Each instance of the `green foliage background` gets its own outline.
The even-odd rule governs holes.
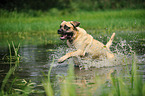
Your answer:
[[[114,9],[118,9],[129,8],[133,9],[140,8],[145,8],[145,1],[143,0],[1,0],[0,3],[0,8],[2,9],[6,9],[12,11],[14,10],[21,11],[36,10],[47,11],[53,8],[55,8],[61,10],[69,10],[70,12],[78,10],[97,10]]]
[[[78,21],[81,22],[80,28],[81,27],[88,31],[87,32],[95,37],[102,35],[104,36],[105,34],[110,35],[114,32],[121,33],[119,32],[124,30],[125,36],[130,30],[136,34],[138,30],[139,31],[143,34],[145,29],[145,9],[144,11],[145,5],[145,1],[143,0],[2,0],[4,1],[0,1],[0,34],[2,39],[0,41],[0,45],[5,45],[7,41],[15,41],[13,42],[22,41],[20,44],[24,44],[22,42],[34,42],[30,44],[32,44],[36,43],[36,40],[41,43],[47,43],[51,44],[60,43],[59,37],[57,33],[57,31],[62,20],[70,21],[70,20],[74,21]],[[125,31],[129,31],[127,33]]]

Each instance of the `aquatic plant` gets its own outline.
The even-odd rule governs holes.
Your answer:
[[[11,66],[11,63],[17,61],[15,62],[19,62],[20,56],[18,52],[20,47],[20,42],[16,48],[14,44],[13,42],[13,40],[11,44],[8,42],[9,55],[7,55],[7,54],[3,56],[2,60],[5,62],[8,62],[8,60]],[[12,48],[11,50],[11,46],[12,44]],[[14,53],[14,54],[13,55],[13,53]]]
[[[13,41],[12,44],[14,51],[14,55],[16,56],[14,56],[17,62],[19,62],[20,56],[18,53],[20,45],[20,43],[19,43],[17,48],[15,47]]]
[[[144,89],[145,84],[142,82],[144,82],[141,76],[137,75],[138,74],[137,69],[137,65],[135,53],[132,53],[132,59],[133,57],[132,62],[131,71],[129,71],[128,67],[126,67],[127,69],[128,76],[124,78],[125,77],[120,77],[116,75],[115,77],[115,75],[111,75],[111,79],[112,83],[113,87],[112,85],[113,89],[110,91],[112,92],[111,95],[113,92],[113,95],[120,96],[132,96],[130,95],[135,96],[143,96],[145,90]]]
[[[5,88],[9,78],[10,78],[10,77],[14,72],[17,68],[19,64],[19,60],[20,56],[18,53],[18,52],[20,45],[20,43],[17,48],[15,47],[13,41],[12,43],[13,47],[15,56],[12,56],[12,52],[11,48],[10,43],[8,43],[10,56],[9,57],[10,68],[4,79],[3,78],[1,89],[2,93],[0,93],[4,95],[5,93],[4,88]],[[14,59],[15,63],[14,61],[14,66],[11,65]],[[11,88],[11,86],[9,89],[10,92]],[[14,78],[14,81],[13,82],[16,80]],[[13,84],[14,83],[12,83],[12,84]]]
[[[60,92],[61,96],[76,96],[77,95],[76,90],[75,80],[74,73],[74,67],[73,63],[71,64],[69,64],[68,74],[60,84]]]
[[[44,76],[48,78],[44,78],[42,81],[43,86],[46,94],[48,96],[54,96],[54,92],[50,81],[50,75],[54,62],[54,57],[53,60],[49,69],[47,76],[43,73]]]
[[[109,72],[107,78],[109,79],[102,80],[101,77],[97,76],[96,77],[94,80],[96,82],[89,83],[91,82],[82,81],[82,83],[78,84],[79,83],[75,83],[75,78],[73,69],[74,65],[73,64],[69,64],[68,75],[62,78],[59,87],[60,85],[60,92],[61,96],[78,96],[76,95],[82,96],[87,94],[87,96],[93,96],[91,95],[102,96],[138,96],[143,96],[145,91],[145,85],[143,80],[141,76],[137,75],[137,65],[135,53],[131,53],[132,59],[132,61],[131,72],[128,67],[127,58],[126,61],[126,65],[127,75],[129,76],[123,77],[122,75],[118,74],[117,73],[115,69],[113,72],[113,70]],[[54,96],[54,91],[51,85],[50,78],[50,73],[52,66],[49,71],[49,73],[47,77],[49,82],[45,83],[45,86],[48,86],[49,84],[49,87],[44,87],[45,89],[46,94],[49,96]],[[81,84],[82,84],[82,86],[78,86]]]

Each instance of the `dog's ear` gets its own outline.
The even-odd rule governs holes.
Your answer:
[[[80,24],[80,22],[76,21],[72,21],[70,22],[74,27],[78,27]]]

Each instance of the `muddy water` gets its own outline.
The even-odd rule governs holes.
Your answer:
[[[44,90],[42,86],[43,72],[47,74],[53,59],[55,60],[51,75],[51,80],[55,89],[57,90],[58,89],[57,84],[58,80],[55,77],[58,75],[62,75],[66,76],[67,74],[68,65],[67,63],[73,59],[70,59],[67,61],[61,64],[59,64],[57,63],[57,59],[67,52],[70,51],[66,46],[54,45],[34,45],[36,46],[28,45],[24,45],[20,47],[19,52],[18,52],[21,57],[20,62],[19,68],[15,71],[12,75],[9,80],[9,82],[12,82],[14,78],[17,78],[16,82],[25,80],[26,81],[33,82],[35,91],[34,93],[39,94],[43,94],[44,92],[43,93]],[[96,74],[101,76],[105,74],[110,72],[110,70],[114,69],[121,73],[126,72],[121,70],[125,69],[123,65],[118,65],[116,66],[112,66],[106,67],[108,66],[103,66],[100,68],[96,68],[85,70],[80,70],[80,68],[76,67],[75,68],[75,75],[80,78],[82,77],[82,78],[87,80],[91,80],[93,76],[97,75]],[[145,45],[145,41],[143,40],[141,41],[135,41],[137,42],[130,41],[133,47],[132,49],[136,51],[137,53],[137,60],[139,68],[138,69],[139,75],[142,75],[144,80],[145,80],[145,50],[144,52]],[[8,71],[10,67],[9,62],[5,62],[8,61],[4,59],[6,55],[9,55],[9,49],[7,48],[0,47],[0,71],[0,86],[2,83],[2,81]],[[14,86],[14,88],[17,88],[17,86]],[[116,46],[114,45],[113,45],[114,47]]]

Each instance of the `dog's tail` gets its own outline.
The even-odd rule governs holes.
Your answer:
[[[106,45],[106,48],[109,49],[111,45],[115,35],[115,33],[113,33],[109,41]]]

